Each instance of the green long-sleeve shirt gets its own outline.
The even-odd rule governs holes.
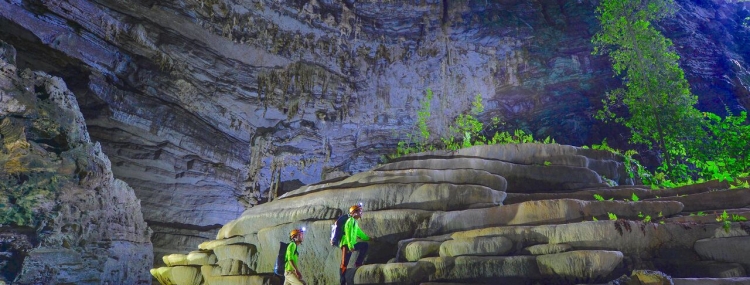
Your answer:
[[[298,265],[298,258],[297,247],[296,243],[292,241],[288,246],[285,255],[285,270],[288,271],[295,271],[295,269],[292,265],[291,262],[293,261],[295,265],[299,266]]]
[[[345,224],[344,231],[344,236],[342,237],[341,246],[348,246],[349,250],[353,250],[354,246],[357,242],[357,237],[365,241],[369,241],[370,239],[360,228],[356,219],[352,217],[350,217]]]

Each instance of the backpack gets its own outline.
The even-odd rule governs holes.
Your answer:
[[[339,247],[340,242],[344,234],[344,227],[349,217],[348,213],[344,215],[340,216],[337,220],[331,227],[331,245],[334,246]]]
[[[287,248],[289,244],[290,243],[280,242],[279,252],[277,258],[274,268],[274,274],[278,275],[283,277],[285,272],[285,264],[286,262],[285,257]]]

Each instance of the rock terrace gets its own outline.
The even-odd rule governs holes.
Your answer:
[[[352,176],[301,187],[271,202],[246,210],[242,216],[222,227],[215,240],[203,243],[189,254],[172,254],[164,257],[165,267],[153,269],[152,274],[163,284],[281,284],[271,273],[280,241],[286,241],[289,230],[305,226],[308,230],[305,241],[299,246],[301,270],[308,284],[338,284],[339,250],[329,245],[330,225],[351,204],[363,202],[365,211],[359,225],[373,238],[365,266],[346,272],[351,284],[713,284],[750,284],[750,222],[732,222],[725,228],[714,215],[723,211],[750,217],[750,189],[731,189],[727,183],[716,181],[667,190],[650,190],[642,186],[626,185],[611,187],[602,182],[603,173],[615,181],[628,182],[621,158],[609,153],[555,144],[521,144],[480,146],[453,152],[435,152],[412,155]],[[614,200],[596,201],[595,193]],[[631,283],[654,279],[662,283]],[[628,200],[634,194],[641,198],[636,202]],[[609,213],[619,218],[610,221]]]

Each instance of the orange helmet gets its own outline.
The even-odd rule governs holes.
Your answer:
[[[298,234],[304,233],[304,228],[300,229],[295,229],[291,230],[289,235],[290,237],[290,239],[294,239],[296,237],[300,235]]]
[[[354,205],[349,208],[349,214],[351,214],[358,211],[362,211],[362,205],[361,203],[359,204]]]

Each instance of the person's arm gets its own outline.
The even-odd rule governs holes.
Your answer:
[[[290,262],[292,266],[295,270],[295,273],[300,280],[303,279],[302,276],[301,272],[299,270],[295,261],[294,260],[290,260]]]
[[[351,218],[346,222],[345,227],[345,234],[344,238],[345,240],[345,244],[348,248],[349,250],[353,250],[353,248],[356,243],[356,238],[357,238],[355,226],[355,218]]]
[[[370,239],[368,235],[363,231],[361,229],[357,224],[356,228],[357,236],[364,241],[369,241]]]

